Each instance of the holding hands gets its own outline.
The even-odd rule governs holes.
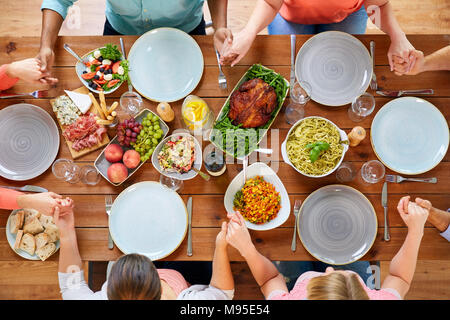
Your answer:
[[[37,84],[55,84],[58,80],[54,78],[50,77],[50,73],[42,68],[41,60],[34,58],[30,58],[28,59],[22,60],[14,62],[8,65],[7,70],[7,75],[12,78],[18,78],[28,83]]]
[[[58,208],[61,215],[65,214],[73,209],[73,200],[69,198],[63,199],[62,196],[57,194],[53,192],[45,192],[47,193],[26,194],[18,196],[17,201],[18,205],[22,208],[30,208],[35,209],[45,215],[52,216],[54,213],[54,209]]]
[[[427,203],[423,203],[424,200],[417,198],[415,203],[410,201],[410,196],[406,196],[401,198],[398,204],[397,209],[401,217],[407,226],[409,231],[418,233],[422,235],[423,233],[424,226],[427,220],[431,208],[431,204],[428,200],[429,207]],[[419,201],[419,203],[416,202]]]

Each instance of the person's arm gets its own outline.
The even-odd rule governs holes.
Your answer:
[[[243,217],[239,213],[235,213],[235,217],[228,223],[227,241],[234,247],[235,247],[246,261],[250,269],[264,296],[268,298],[271,292],[278,290],[288,292],[288,290],[283,276],[279,272],[273,263],[268,258],[264,256],[257,250],[252,241]]]
[[[399,202],[397,209],[408,228],[408,232],[404,242],[399,251],[394,257],[390,263],[389,272],[381,287],[383,289],[390,288],[396,290],[402,298],[404,298],[410,287],[415,271],[420,244],[422,239],[424,226],[428,216],[428,211],[415,203],[409,201],[409,196],[402,198]]]
[[[378,27],[390,37],[391,43],[388,53],[388,58],[391,69],[391,71],[394,71],[394,56],[397,56],[401,58],[406,62],[412,63],[410,60],[410,52],[415,49],[408,40],[395,17],[392,6],[388,0],[365,0],[364,5],[369,14],[374,13],[371,17],[371,19],[377,27]],[[377,8],[374,11],[373,8]]]
[[[249,50],[257,34],[271,23],[280,9],[283,3],[283,0],[258,0],[254,9],[246,25],[234,38],[231,45],[224,46],[221,59],[221,64],[231,64],[231,66],[236,65]]]
[[[211,280],[210,285],[222,290],[234,290],[234,281],[229,260],[228,255],[226,238],[227,228],[227,222],[222,222],[222,228],[216,239],[216,246],[213,259],[213,267]]]
[[[400,76],[403,75],[416,75],[428,71],[433,71],[450,70],[450,45],[436,51],[428,56],[424,56],[423,52],[418,50],[414,50],[411,54],[414,62],[410,68],[408,68],[408,64],[401,61],[396,61],[395,68],[396,74]]]

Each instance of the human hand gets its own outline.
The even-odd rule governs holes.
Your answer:
[[[74,205],[74,201],[70,198],[66,197],[65,199],[58,199],[57,201],[59,205],[60,212],[60,216],[62,216],[73,211]]]
[[[227,242],[239,251],[242,256],[244,256],[248,249],[252,249],[253,245],[250,235],[245,223],[244,219],[240,213],[236,212],[231,219],[228,224],[228,229],[226,237]]]
[[[214,45],[222,57],[224,53],[225,48],[231,46],[233,41],[233,35],[230,29],[224,28],[220,28],[215,31],[214,36]]]
[[[45,84],[52,85],[59,81],[58,80],[57,78],[53,78],[50,71],[53,65],[55,56],[53,50],[50,48],[45,47],[40,49],[40,51],[36,58],[40,63],[40,69],[41,71],[44,75],[44,77],[39,80],[42,84]]]
[[[400,76],[403,75],[415,75],[420,73],[424,71],[425,58],[423,52],[418,50],[413,50],[410,54],[408,62],[404,62],[402,58],[394,57],[394,70],[395,74]]]
[[[7,75],[12,78],[18,78],[26,82],[30,83],[39,84],[41,78],[43,78],[47,75],[41,71],[41,65],[39,60],[35,58],[23,59],[25,60],[16,61],[12,63],[7,66]]]
[[[223,51],[222,55],[219,62],[223,65],[229,65],[233,66],[237,64],[246,54],[250,48],[256,36],[256,35],[244,29],[238,33],[233,39],[231,43],[225,42],[223,46]]]
[[[54,208],[58,206],[59,204],[58,200],[62,199],[62,196],[57,194],[53,192],[44,192],[46,193],[27,194],[21,195],[17,197],[17,201],[18,205],[22,208],[27,208],[34,209],[45,215],[51,216],[54,212]]]
[[[404,34],[396,37],[391,37],[391,43],[388,52],[388,59],[391,71],[394,71],[394,67],[395,65],[394,61],[394,57],[400,58],[401,60],[397,59],[397,61],[403,63],[407,63],[407,70],[409,71],[410,67],[413,62],[410,57],[411,52],[415,50],[415,49],[409,41]]]
[[[429,200],[425,200],[420,198],[416,198],[415,201],[417,204],[423,208],[428,209],[426,210],[430,210],[432,209],[432,205],[430,201]]]
[[[426,222],[429,214],[429,210],[422,207],[417,204],[417,203],[409,201],[409,196],[404,197],[400,200],[397,208],[399,212],[401,217],[407,226],[408,227],[408,231],[417,232],[420,234],[423,234],[423,229]]]
[[[55,207],[53,219],[54,222],[58,228],[60,235],[60,237],[63,237],[68,234],[72,231],[74,231],[75,226],[74,225],[74,215],[73,210],[68,210],[67,209],[66,214],[62,215],[59,207]]]
[[[228,244],[226,240],[226,238],[228,226],[227,222],[223,222],[221,226],[221,230],[218,234],[216,238],[216,247],[217,249],[226,248]]]

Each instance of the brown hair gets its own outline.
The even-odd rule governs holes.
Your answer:
[[[153,263],[148,257],[137,254],[129,254],[121,257],[115,262],[108,277],[107,292],[108,299],[113,300],[160,300],[161,296],[161,285],[158,273]]]
[[[333,272],[332,273],[322,276],[315,277],[310,280],[307,286],[307,298],[310,300],[368,300],[369,298],[356,274],[343,275],[343,273]]]

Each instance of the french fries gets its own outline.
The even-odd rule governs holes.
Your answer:
[[[93,104],[94,105],[96,110],[97,110],[98,116],[95,117],[97,124],[105,125],[109,125],[113,123],[114,123],[115,117],[117,116],[117,112],[114,110],[118,107],[118,102],[116,101],[113,103],[109,109],[108,108],[106,104],[105,96],[103,92],[100,92],[99,95],[100,105],[98,102],[95,98],[93,94],[89,91],[89,95]]]

